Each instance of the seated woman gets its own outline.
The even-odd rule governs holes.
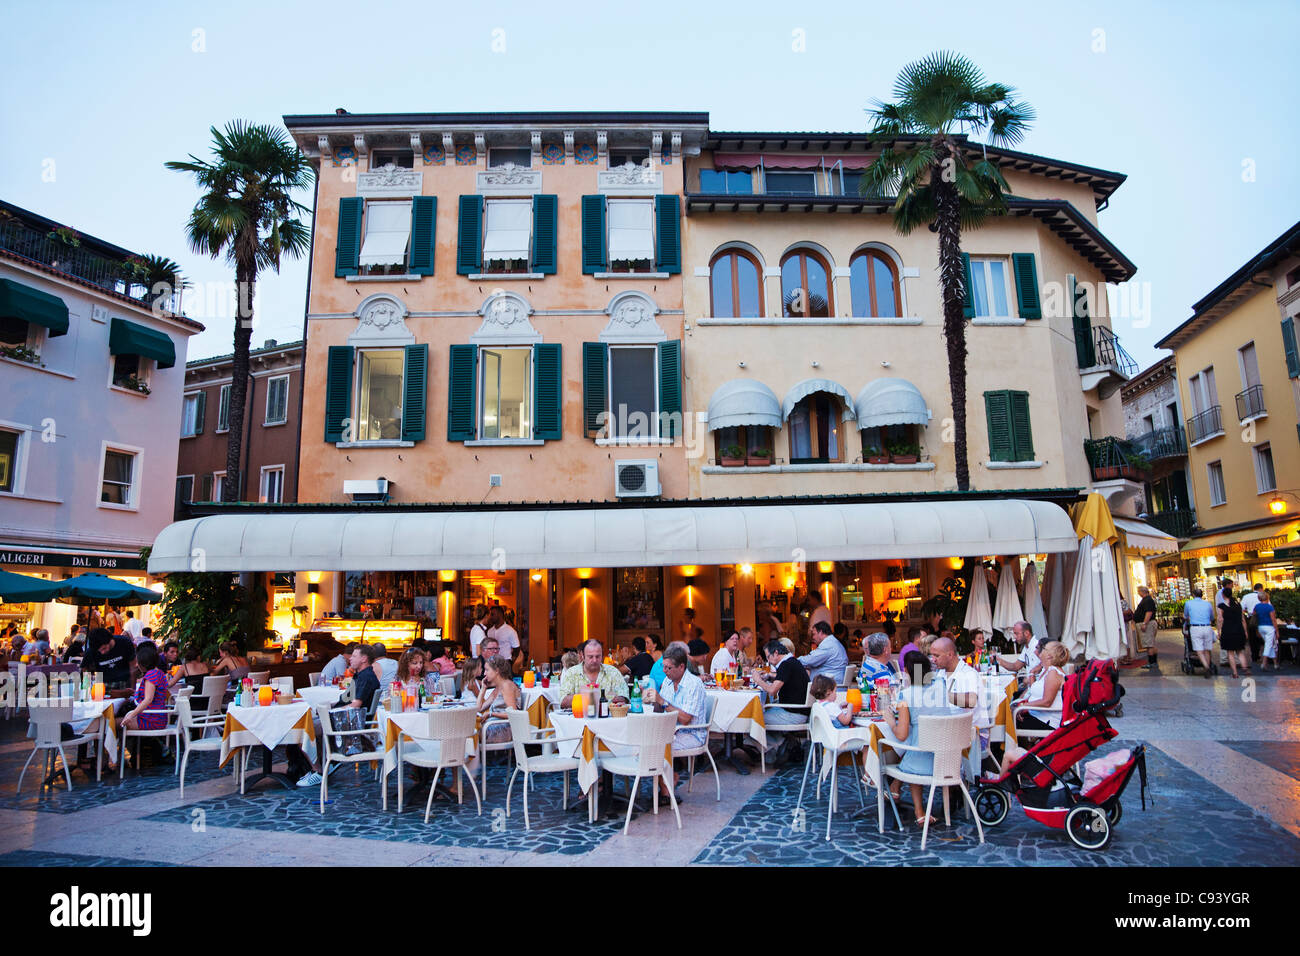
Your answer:
[[[480,691],[479,671],[480,663],[478,658],[466,658],[461,667],[460,676],[461,693],[459,699],[463,701],[477,702]]]
[[[456,673],[456,664],[449,654],[446,643],[439,641],[429,642],[426,653],[427,659],[426,669],[431,675],[440,676],[450,675]]]
[[[1059,726],[1061,715],[1060,710],[1043,710],[1054,705],[1064,684],[1065,676],[1062,667],[1069,659],[1068,651],[1062,643],[1054,641],[1044,644],[1038,652],[1044,668],[1026,693],[1016,718],[1017,726],[1029,730],[1052,730]]]
[[[986,637],[982,629],[975,629],[972,633],[972,637],[973,649],[972,653],[977,661],[986,651]]]
[[[170,682],[169,687],[174,688],[182,684],[193,686],[196,692],[201,690],[203,678],[209,675],[210,670],[208,665],[199,659],[199,649],[191,644],[183,653],[183,663],[179,665],[179,672]]]
[[[486,719],[491,711],[499,711],[493,716],[504,718],[503,709],[521,709],[523,705],[523,693],[514,682],[509,660],[501,655],[486,660],[483,685],[480,689],[477,702],[480,717]],[[503,719],[484,723],[485,743],[500,743],[512,740],[509,722]]]
[[[240,654],[238,646],[233,642],[224,642],[219,647],[218,659],[211,669],[210,676],[227,675],[232,682],[238,683],[248,676],[250,670],[248,660]]]
[[[169,715],[165,712],[169,705],[168,677],[161,668],[161,659],[156,647],[150,642],[143,642],[136,651],[136,662],[143,676],[137,684],[132,699],[134,706],[121,717],[121,725],[128,729],[151,730],[162,730],[168,726]]]
[[[405,651],[399,660],[396,673],[398,681],[404,685],[409,682],[424,683],[427,692],[435,688],[438,676],[429,674],[427,670],[427,659],[425,651],[412,647]],[[434,680],[430,685],[430,678]]]
[[[919,733],[918,717],[924,714],[924,686],[930,674],[931,664],[928,656],[916,649],[905,654],[903,662],[903,686],[896,699],[887,691],[880,705],[885,721],[894,738],[910,746],[916,746]],[[933,753],[907,749],[897,767],[904,773],[927,776],[933,773]],[[919,827],[927,822],[922,802],[923,785],[914,783],[910,785],[915,821]],[[901,782],[895,779],[890,782],[890,797],[897,801],[900,795]],[[938,822],[931,816],[930,823]]]

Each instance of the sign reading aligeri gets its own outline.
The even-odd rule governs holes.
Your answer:
[[[66,553],[20,550],[0,550],[0,565],[22,565],[34,567],[63,567],[82,568],[94,570],[143,570],[143,565],[139,556],[129,557],[96,553]]]

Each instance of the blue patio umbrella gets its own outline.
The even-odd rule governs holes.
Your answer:
[[[10,572],[0,571],[0,601],[7,603],[45,603],[54,599],[59,593],[61,583]]]
[[[161,602],[165,595],[150,589],[142,588],[93,572],[88,572],[57,583],[57,596],[62,603],[92,605],[104,603],[121,606]]]

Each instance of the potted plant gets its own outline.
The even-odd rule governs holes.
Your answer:
[[[765,467],[770,466],[772,462],[772,454],[771,449],[766,448],[750,449],[747,455],[747,462],[748,466]]]
[[[114,382],[122,388],[136,391],[142,394],[147,395],[151,394],[151,389],[145,382],[135,375],[131,375]]]
[[[745,451],[740,445],[729,445],[723,447],[720,451],[720,464],[725,467],[737,467],[746,465],[746,456]]]
[[[893,463],[900,464],[911,464],[917,462],[919,454],[919,445],[915,443],[905,442],[901,442],[895,444],[890,447],[890,458]]]
[[[11,359],[35,365],[41,365],[39,353],[24,346],[0,346],[0,356]]]
[[[888,464],[890,459],[889,453],[877,445],[872,444],[864,447],[863,455],[866,462],[872,464]]]
[[[51,230],[48,234],[48,238],[59,244],[71,247],[80,247],[80,239],[75,230],[65,226],[61,226]]]

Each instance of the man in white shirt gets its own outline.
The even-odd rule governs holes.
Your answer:
[[[388,658],[385,645],[381,643],[374,643],[373,648],[375,658],[371,665],[379,679],[381,688],[387,688],[396,678],[398,663]]]
[[[143,623],[134,617],[134,611],[128,610],[125,613],[126,617],[126,621],[123,627],[123,632],[132,640],[133,644],[138,646],[142,640],[142,631],[144,627]]]
[[[1258,634],[1257,624],[1252,620],[1252,614],[1257,604],[1260,603],[1263,590],[1263,584],[1255,584],[1253,589],[1245,593],[1239,600],[1247,622],[1248,645],[1250,652],[1250,659],[1258,660],[1263,643]],[[1227,665],[1226,653],[1220,648],[1220,663]]]
[[[931,644],[930,659],[936,670],[936,677],[931,687],[939,685],[948,705],[966,709],[977,707],[981,683],[978,672],[958,656],[955,643],[949,638],[940,637]],[[930,706],[944,706],[937,701]]]
[[[1004,669],[1012,673],[1020,674],[1022,687],[1027,688],[1042,666],[1037,653],[1039,641],[1035,638],[1030,624],[1024,621],[1015,623],[1012,627],[1013,638],[1019,651],[1014,659],[998,654],[998,664]]]
[[[474,612],[474,623],[470,629],[471,657],[479,657],[479,646],[488,634],[484,622],[488,612],[484,605],[476,605]]]
[[[499,646],[499,655],[513,662],[520,646],[518,633],[506,620],[504,610],[499,604],[491,608],[487,621],[488,625],[487,635],[497,639]]]
[[[732,633],[713,656],[710,666],[709,673],[714,674],[721,672],[731,672],[736,666],[741,640],[738,633]]]
[[[809,628],[810,634],[819,622],[824,622],[828,629],[833,630],[830,610],[823,601],[819,593],[814,590],[808,596],[810,609]]]

